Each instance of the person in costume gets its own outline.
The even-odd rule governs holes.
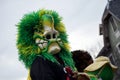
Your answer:
[[[85,67],[84,73],[78,73],[78,77],[79,79],[77,80],[82,80],[82,76],[83,78],[84,76],[90,79],[87,80],[113,80],[114,75],[114,71],[116,71],[117,67],[112,64],[111,63],[108,57],[101,56],[97,58],[96,58],[94,62],[86,68]]]
[[[85,68],[91,64],[92,62],[93,64],[93,60],[90,54],[91,53],[86,52],[88,51],[80,50],[75,50],[70,53],[72,53],[72,57],[75,63],[75,67],[76,67],[78,72],[83,72]]]
[[[19,60],[23,62],[28,70],[29,70],[28,79],[29,80],[76,80],[72,77],[73,75],[73,71],[77,70],[76,69],[74,65],[74,64],[70,50],[69,43],[68,43],[66,31],[63,22],[62,24],[62,19],[58,14],[57,12],[50,10],[45,10],[43,9],[36,12],[34,12],[24,15],[24,16],[18,24],[17,26],[18,30],[17,45],[18,50],[19,54]]]

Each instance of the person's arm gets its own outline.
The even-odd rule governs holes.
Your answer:
[[[31,67],[30,74],[32,80],[46,80],[44,79],[45,75],[44,72],[45,74],[44,68],[45,70],[44,63],[44,62],[42,58],[38,57],[34,60],[34,61]]]

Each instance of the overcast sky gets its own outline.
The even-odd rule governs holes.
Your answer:
[[[99,25],[101,22],[101,18],[105,7],[107,2],[107,0],[0,0],[0,43],[0,80],[26,80],[27,75],[27,71],[24,66],[18,59],[18,53],[16,47],[16,38],[17,30],[15,25],[16,25],[25,13],[30,13],[28,12],[36,11],[43,8],[47,9],[51,9],[56,11],[63,17],[63,21],[66,27],[67,32],[69,36],[69,40],[71,48],[71,50],[75,50],[79,49],[88,50],[95,46],[97,43],[97,42],[102,40],[102,36],[99,35]]]

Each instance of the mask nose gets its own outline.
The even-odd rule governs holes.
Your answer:
[[[44,35],[47,40],[52,40],[50,39],[55,40],[58,36],[58,30],[57,32],[54,28],[53,30],[46,31]]]

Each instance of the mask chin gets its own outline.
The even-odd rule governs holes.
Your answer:
[[[55,42],[51,44],[48,49],[48,53],[55,54],[59,53],[61,49],[59,45]]]

